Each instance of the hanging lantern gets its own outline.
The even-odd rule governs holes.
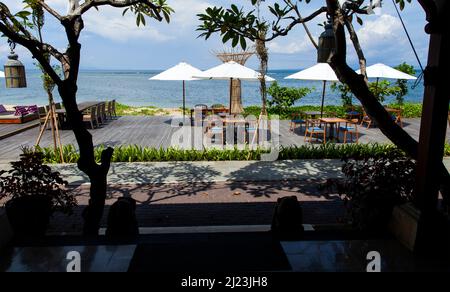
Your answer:
[[[328,21],[328,22],[325,26],[325,31],[321,34],[319,38],[318,49],[318,57],[317,62],[320,63],[327,63],[331,54],[334,52],[335,48],[335,36],[334,32],[333,27],[330,21]]]
[[[27,87],[25,68],[23,64],[18,60],[18,55],[14,51],[15,47],[16,47],[15,43],[8,39],[8,41],[11,51],[7,62],[4,66],[4,70],[6,83],[6,88],[22,88]]]

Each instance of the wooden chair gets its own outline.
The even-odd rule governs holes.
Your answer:
[[[215,115],[221,115],[226,114],[228,113],[228,109],[226,108],[212,108],[212,114]]]
[[[257,118],[253,117],[252,119],[248,119],[247,122],[248,122],[246,126],[246,143],[252,147],[255,147],[258,143],[258,138],[259,140],[258,133],[259,127]]]
[[[117,118],[116,106],[117,104],[116,100],[113,100],[112,103],[112,111],[115,118]]]
[[[98,104],[96,108],[97,110],[96,114],[97,122],[98,126],[101,126],[99,125],[104,124],[104,121],[102,115],[102,105],[100,104]]]
[[[358,123],[360,121],[362,114],[358,111],[357,110],[355,106],[351,105],[352,106],[347,106],[345,109],[345,118],[349,120],[358,119]]]
[[[194,106],[194,125],[199,127],[203,127],[205,123],[205,119],[207,118],[208,108],[208,106],[203,104],[198,104]]]
[[[106,106],[106,102],[105,102],[100,105],[101,107],[101,112],[102,120],[105,124],[107,120]]]
[[[306,143],[308,137],[311,144],[313,136],[317,136],[316,137],[317,140],[321,135],[323,138],[323,142],[325,145],[326,141],[326,129],[322,128],[322,124],[320,120],[316,119],[308,119],[306,120],[305,133],[305,141]]]
[[[94,106],[87,109],[85,114],[83,114],[83,122],[89,122],[91,126],[91,129],[95,129],[94,125],[95,123],[98,128],[99,124],[97,117],[97,113],[98,111],[96,106]]]
[[[117,117],[116,108],[116,100],[111,100],[113,101],[106,102],[105,105],[105,111],[106,109],[105,117],[105,119],[108,115],[110,120]]]
[[[353,141],[353,135],[355,135],[356,139],[356,143],[360,142],[359,141],[359,136],[358,127],[359,119],[351,119],[353,120],[348,120],[345,124],[345,126],[339,126],[338,131],[338,138],[341,131],[343,134],[343,143],[346,144],[347,140],[347,135],[351,135],[350,136],[351,141]]]
[[[391,114],[392,118],[393,119],[395,123],[400,124],[400,125],[403,129],[402,114],[402,110],[400,109],[389,109],[389,113]]]
[[[300,125],[300,132],[302,128],[302,125],[306,125],[305,117],[303,113],[294,113],[291,118],[290,125],[290,131],[295,132],[295,130],[297,127],[297,125]]]
[[[216,144],[218,137],[221,145],[225,144],[224,143],[224,129],[222,121],[219,119],[213,117],[211,118],[207,118],[205,122],[206,122],[206,136],[212,141],[213,137],[214,139],[214,144]]]
[[[369,129],[372,124],[372,120],[367,114],[364,109],[363,114],[360,125],[361,126],[365,125],[363,124],[366,123],[367,125],[367,129]]]

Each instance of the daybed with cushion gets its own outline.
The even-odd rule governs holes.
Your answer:
[[[0,124],[20,124],[35,120],[39,118],[37,106],[18,106],[10,108],[0,105]]]

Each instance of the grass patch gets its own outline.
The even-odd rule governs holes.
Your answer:
[[[119,103],[116,104],[117,115],[124,116],[144,116],[167,115],[171,115],[170,111],[160,108],[152,106],[135,107]],[[321,111],[321,106],[305,105],[303,106],[295,106],[282,110],[268,109],[269,116],[277,115],[286,120],[290,119],[293,113],[297,113],[303,111]],[[392,104],[386,105],[391,108],[401,109],[403,118],[420,118],[422,111],[422,104],[418,103],[405,103],[404,105]],[[343,106],[337,105],[328,105],[324,107],[324,113],[334,113],[339,117],[345,117],[346,110]],[[244,108],[244,116],[253,115],[258,117],[261,111],[261,106],[249,106]],[[190,116],[190,109],[186,108],[186,115]],[[358,111],[362,112],[362,107],[357,107]],[[179,108],[180,115],[183,109]]]
[[[117,103],[116,106],[116,111],[119,116],[149,116],[164,115],[168,115],[171,114],[167,111],[163,109],[152,106],[135,107],[119,103]]]

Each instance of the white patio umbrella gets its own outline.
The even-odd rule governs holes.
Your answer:
[[[321,107],[321,118],[323,115],[324,102],[326,91],[326,85],[328,81],[335,82],[339,81],[334,71],[328,63],[319,63],[309,68],[299,72],[286,77],[284,78],[286,79],[309,80],[319,81],[323,81],[323,89]]]
[[[150,78],[149,80],[153,80],[176,81],[182,81],[183,91],[183,118],[185,118],[186,98],[186,89],[185,82],[188,81],[200,80],[192,76],[202,73],[202,71],[194,67],[189,64],[182,62],[175,66],[170,68],[163,72],[155,76]]]
[[[379,78],[390,79],[417,80],[417,77],[410,75],[383,64],[379,63],[374,65],[373,65],[366,68],[367,76],[369,78],[376,78],[376,87],[378,90]],[[361,70],[357,70],[356,73],[361,74]]]
[[[230,80],[237,79],[245,81],[259,81],[262,76],[259,72],[256,71],[232,61],[228,62],[220,65],[205,71],[200,74],[193,75],[194,78],[205,79],[226,80]],[[268,82],[272,82],[276,80],[266,75],[264,79]],[[231,110],[232,87],[230,85],[230,112]]]
[[[417,77],[410,75],[383,64],[379,63],[374,65],[373,65],[366,68],[368,78],[377,78],[378,81],[380,78],[391,79],[415,80],[417,79]],[[358,70],[357,73],[361,75],[361,70]]]

